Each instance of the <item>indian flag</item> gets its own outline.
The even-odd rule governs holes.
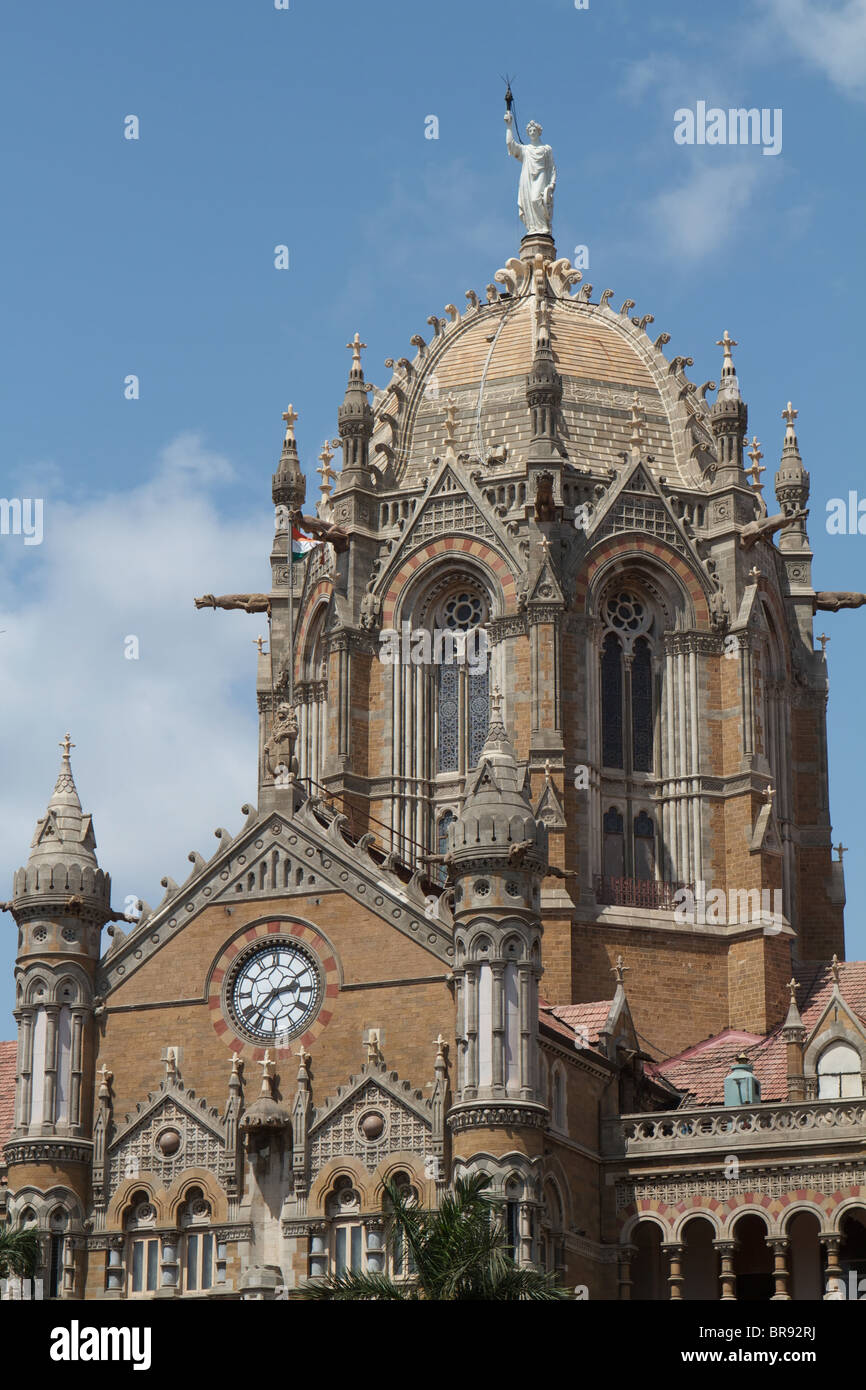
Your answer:
[[[304,559],[316,543],[315,539],[304,535],[294,524],[292,527],[292,563],[296,563]]]

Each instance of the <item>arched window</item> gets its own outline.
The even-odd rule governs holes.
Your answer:
[[[863,1095],[862,1064],[860,1056],[856,1049],[847,1043],[837,1041],[829,1045],[820,1055],[817,1066],[819,1099],[831,1099],[847,1097],[858,1097]]]
[[[416,1266],[412,1252],[400,1229],[395,1228],[392,1232],[389,1256],[392,1276],[396,1279],[408,1279],[416,1274]],[[419,1206],[420,1202],[418,1191],[412,1184],[409,1175],[404,1172],[398,1172],[392,1179],[402,1198],[408,1205]]]
[[[217,1251],[213,1233],[208,1229],[211,1219],[211,1208],[200,1188],[190,1188],[180,1214],[181,1229],[185,1232],[182,1249],[183,1283],[185,1290],[189,1292],[207,1291],[216,1283],[216,1263]]]
[[[625,875],[624,830],[623,816],[615,805],[604,814],[603,821],[604,844],[603,848],[604,876],[614,878],[621,878]]]
[[[634,848],[635,878],[643,880],[654,880],[656,876],[655,867],[656,858],[655,847],[655,826],[652,818],[643,810],[635,817],[633,826],[634,838]]]
[[[509,1253],[515,1261],[519,1259],[520,1251],[520,1206],[523,1190],[521,1182],[516,1178],[512,1177],[505,1184],[505,1228],[507,1236]]]
[[[556,1063],[553,1069],[551,1087],[551,1122],[554,1128],[561,1131],[565,1129],[565,1095],[563,1071],[560,1064]]]
[[[336,1182],[326,1205],[326,1213],[332,1219],[331,1244],[331,1267],[333,1273],[339,1275],[348,1272],[361,1272],[366,1266],[366,1256],[363,1225],[360,1220],[360,1198],[348,1176],[341,1176]]]
[[[155,1232],[157,1214],[148,1194],[144,1191],[133,1194],[126,1222],[127,1238],[127,1257],[126,1262],[129,1296],[138,1296],[156,1291],[159,1280],[159,1239]]]
[[[485,596],[466,585],[446,595],[432,612],[430,624],[432,631],[431,657],[437,670],[437,769],[439,773],[465,772],[477,765],[488,732],[490,684],[486,644],[481,632],[489,611]]]
[[[636,586],[617,585],[604,597],[601,615],[607,631],[603,641],[601,657],[601,722],[603,766],[631,773],[648,773],[653,771],[654,747],[653,729],[654,725],[652,656],[649,637],[653,626],[653,612],[649,603]]]

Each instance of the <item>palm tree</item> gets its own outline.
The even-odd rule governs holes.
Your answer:
[[[423,1211],[390,1182],[385,1185],[391,1208],[389,1241],[392,1252],[409,1251],[411,1275],[398,1281],[383,1273],[349,1271],[301,1286],[301,1297],[311,1300],[490,1301],[542,1300],[551,1301],[571,1298],[571,1293],[557,1284],[555,1276],[518,1266],[510,1253],[507,1235],[485,1190],[491,1180],[483,1174],[456,1181],[453,1192],[446,1195],[437,1211]]]
[[[34,1275],[39,1259],[39,1244],[37,1234],[32,1228],[14,1231],[7,1228],[0,1228],[0,1277],[6,1278],[10,1275],[21,1278],[30,1278]]]

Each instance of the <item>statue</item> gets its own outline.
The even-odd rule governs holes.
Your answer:
[[[270,596],[262,593],[252,594],[232,594],[217,596],[206,594],[199,598],[194,599],[195,607],[199,609],[208,607],[213,609],[240,610],[250,613],[262,612],[269,614],[271,602]]]
[[[287,702],[281,702],[277,708],[277,716],[270,735],[264,746],[264,759],[266,775],[276,776],[280,766],[286,766],[293,777],[297,775],[299,769],[298,760],[294,755],[294,749],[299,731],[299,724],[293,707]],[[280,753],[282,744],[288,745],[277,766],[272,764],[272,757]]]
[[[553,198],[556,181],[556,172],[551,146],[539,144],[543,128],[533,120],[528,123],[526,132],[531,144],[521,144],[514,139],[512,131],[513,118],[509,109],[504,118],[507,126],[506,143],[508,153],[522,163],[518,196],[519,213],[528,234],[552,235]]]
[[[815,594],[815,610],[820,610],[836,612],[844,608],[854,609],[866,605],[866,594],[857,592],[845,591],[820,591]]]

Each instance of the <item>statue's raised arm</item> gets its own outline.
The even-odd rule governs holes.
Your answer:
[[[507,152],[520,161],[522,166],[518,194],[518,209],[527,233],[552,235],[553,200],[556,181],[556,170],[551,147],[540,143],[542,128],[535,120],[529,122],[526,131],[530,143],[522,144],[515,140],[513,134],[513,118],[510,111],[505,114]]]

